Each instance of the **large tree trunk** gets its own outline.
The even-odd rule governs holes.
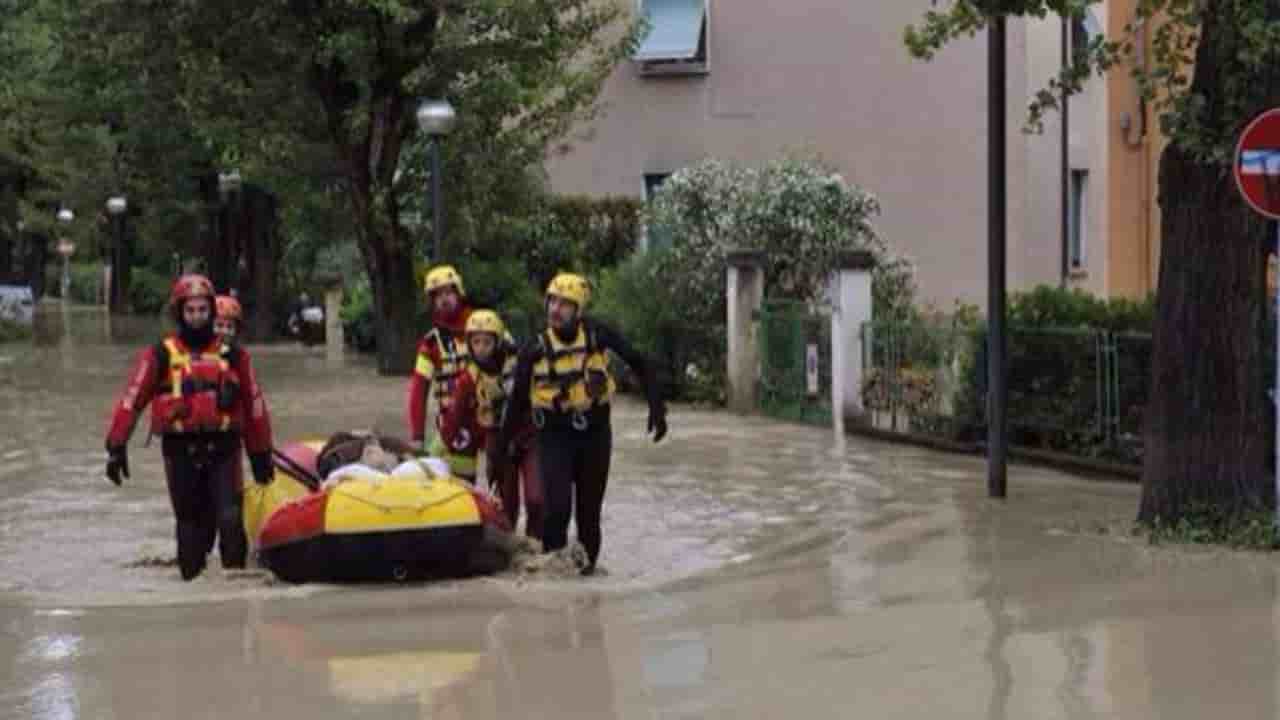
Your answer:
[[[412,370],[417,339],[417,302],[418,290],[412,245],[389,241],[376,236],[373,241],[362,244],[374,294],[374,315],[379,373],[386,375],[406,375]]]
[[[278,202],[274,195],[257,186],[246,186],[238,225],[238,241],[234,246],[240,248],[244,255],[243,274],[237,274],[237,285],[247,303],[245,307],[245,328],[249,339],[259,342],[269,339],[275,326],[274,300],[276,287],[278,262],[280,249],[278,239]]]
[[[1264,472],[1268,432],[1264,375],[1271,370],[1264,365],[1265,265],[1261,260],[1264,223],[1244,206],[1234,185],[1230,166],[1198,164],[1173,144],[1162,155],[1159,186],[1163,229],[1150,401],[1145,413],[1145,456],[1140,521],[1176,521],[1197,506],[1210,506],[1227,515],[1264,508],[1275,502],[1273,488]]]

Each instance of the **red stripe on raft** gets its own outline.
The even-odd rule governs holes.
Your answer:
[[[471,494],[480,516],[483,525],[495,527],[506,532],[511,532],[513,529],[510,524],[507,517],[498,504],[485,495],[477,491],[473,490]]]
[[[304,540],[322,535],[325,530],[325,513],[329,495],[326,491],[308,495],[286,503],[275,510],[264,523],[260,531],[257,544],[258,548],[263,549]]]

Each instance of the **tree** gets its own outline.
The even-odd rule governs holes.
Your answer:
[[[447,97],[460,111],[462,136],[479,133],[506,151],[503,139],[519,136],[541,140],[558,136],[591,113],[604,77],[635,43],[636,28],[622,25],[621,5],[603,0],[251,0],[214,3],[174,3],[151,0],[93,0],[80,3],[80,26],[95,28],[120,45],[142,50],[127,57],[137,71],[152,68],[151,45],[172,43],[177,96],[187,118],[226,165],[234,164],[272,188],[307,149],[322,147],[341,175],[362,259],[373,289],[380,372],[397,373],[409,370],[416,333],[420,253],[401,216],[420,198],[421,176],[401,161],[418,134],[414,114],[419,97]]]
[[[1264,379],[1265,283],[1265,224],[1245,207],[1232,181],[1232,154],[1239,131],[1259,111],[1280,103],[1280,4],[1273,0],[1141,0],[1135,20],[1112,38],[1097,38],[1032,101],[1029,121],[1033,128],[1043,113],[1055,107],[1058,91],[1076,92],[1089,75],[1128,66],[1157,113],[1169,142],[1160,159],[1159,186],[1162,237],[1150,400],[1145,413],[1145,454],[1140,522],[1174,522],[1208,506],[1227,520],[1275,504],[1274,490],[1264,475],[1268,428]],[[996,16],[1043,17],[1050,13],[1080,17],[1091,2],[1079,0],[957,0],[944,11],[927,13],[922,24],[906,29],[905,40],[914,55],[927,59],[953,38],[978,32]],[[1150,38],[1150,60],[1145,69],[1129,65],[1144,35]]]

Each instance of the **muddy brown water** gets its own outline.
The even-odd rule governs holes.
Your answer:
[[[811,428],[676,407],[670,440],[656,446],[644,440],[642,407],[625,402],[617,409],[615,462],[605,512],[604,576],[586,580],[553,572],[513,573],[475,580],[404,587],[284,586],[257,572],[227,574],[215,569],[189,585],[156,560],[172,556],[171,523],[156,446],[142,448],[145,421],[130,448],[134,478],[118,490],[102,478],[105,413],[135,350],[158,331],[155,322],[109,320],[96,311],[43,305],[33,343],[0,345],[0,706],[0,717],[27,718],[707,718],[1132,718],[1275,717],[1280,706],[1276,562],[1266,555],[1156,548],[1096,528],[1120,526],[1136,510],[1137,490],[1014,465],[1008,502],[985,499],[982,460],[848,438]],[[354,427],[402,433],[402,379],[378,377],[367,360],[284,345],[252,348],[281,439]]]

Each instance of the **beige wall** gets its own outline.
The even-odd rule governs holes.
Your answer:
[[[631,63],[623,63],[608,81],[603,97],[605,114],[571,138],[573,150],[547,160],[554,191],[570,193],[641,195],[643,173],[673,171],[710,155],[758,165],[792,148],[816,150],[852,181],[877,194],[884,208],[879,230],[896,249],[916,259],[923,296],[947,306],[957,297],[984,305],[986,281],[986,36],[954,42],[929,64],[910,59],[902,43],[902,29],[933,6],[928,0],[854,3],[847,0],[798,0],[786,4],[759,0],[710,0],[709,76],[642,79]],[[1028,86],[1027,34],[1021,21],[1009,25],[1008,147],[1009,173],[1009,285],[1014,289],[1040,282],[1057,282],[1059,262],[1056,179],[1047,206],[1027,178],[1033,150],[1040,146],[1019,132],[1031,90]],[[1050,216],[1032,221],[1029,213],[1041,214],[1046,206]]]
[[[1106,293],[1108,232],[1107,213],[1110,199],[1107,186],[1108,168],[1106,113],[1107,85],[1104,78],[1093,77],[1087,82],[1082,92],[1069,98],[1068,139],[1069,166],[1073,170],[1086,170],[1089,174],[1084,209],[1084,267],[1069,274],[1069,285],[1098,294]],[[1061,214],[1061,114],[1052,111],[1046,116],[1042,134],[1026,136],[1028,160],[1026,234],[1040,241],[1024,243],[1024,249],[1038,258],[1052,256],[1054,263],[1052,276],[1038,278],[1043,283],[1058,284],[1061,278],[1062,247]],[[1031,92],[1046,87],[1061,69],[1061,22],[1056,16],[1027,22],[1028,39],[1026,61]],[[1095,17],[1104,24],[1101,9],[1094,8]]]

